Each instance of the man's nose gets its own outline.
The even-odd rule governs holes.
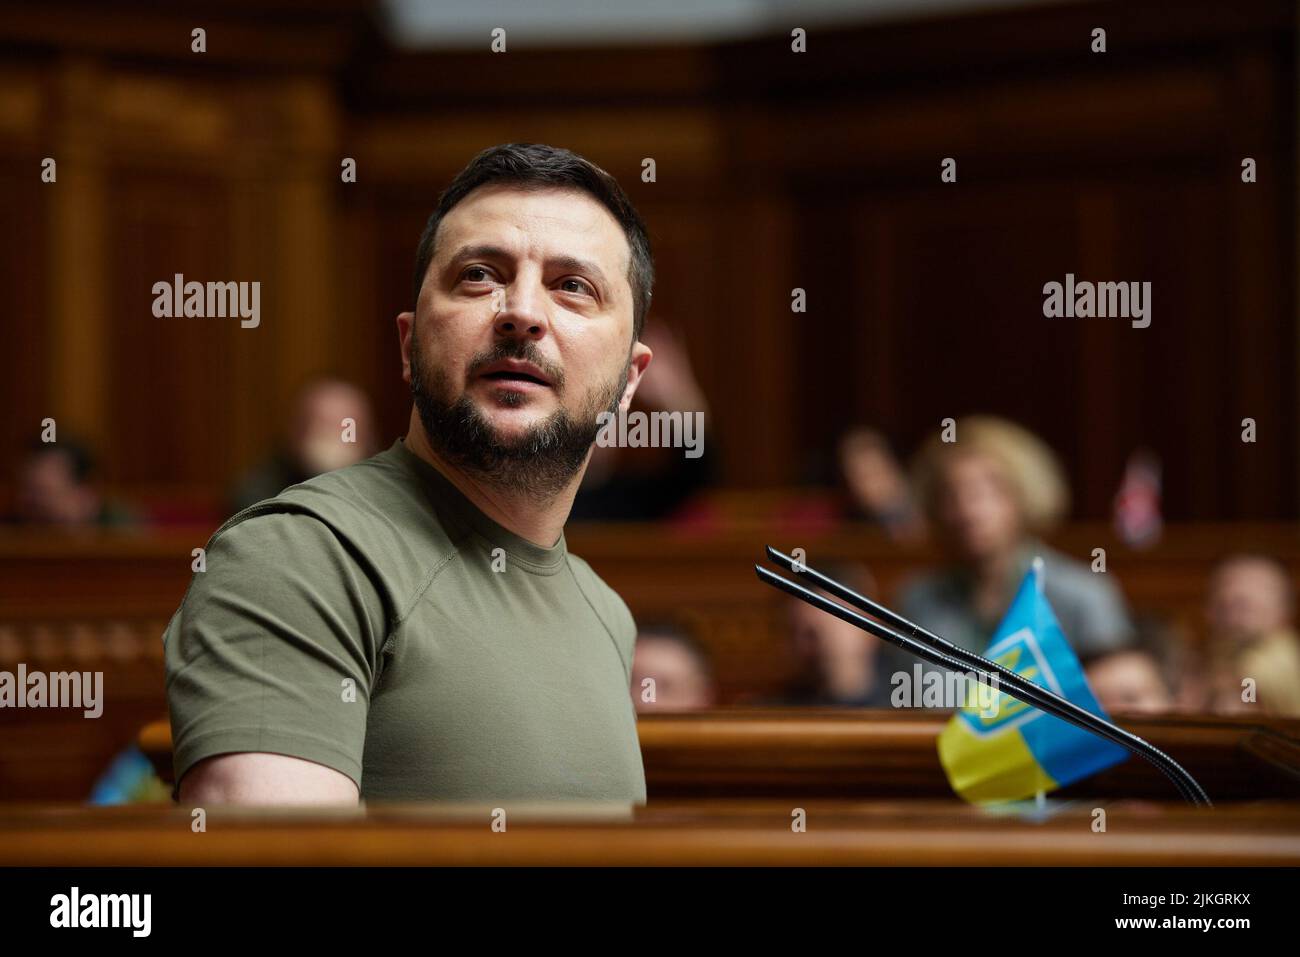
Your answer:
[[[495,320],[495,330],[499,336],[538,339],[545,335],[549,325],[546,313],[547,303],[544,292],[531,283],[517,281],[499,290],[499,308]]]

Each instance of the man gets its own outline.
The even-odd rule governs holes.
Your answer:
[[[1086,671],[1087,682],[1104,711],[1111,715],[1128,714],[1161,714],[1173,710],[1174,700],[1162,673],[1160,663],[1153,654],[1140,648],[1114,652],[1099,659]]]
[[[710,484],[718,458],[714,434],[699,432],[694,456],[676,448],[624,448],[596,445],[570,515],[571,521],[646,521],[673,520],[694,496]],[[640,338],[653,351],[655,374],[642,382],[635,399],[642,411],[664,411],[691,415],[697,412],[703,420],[708,420],[708,402],[692,370],[684,344],[662,320],[649,320]]]
[[[363,390],[349,382],[337,378],[323,377],[311,382],[298,392],[289,432],[283,444],[242,478],[231,497],[230,515],[274,496],[287,487],[303,482],[319,474],[359,462],[375,452],[373,418],[369,398]],[[350,419],[353,442],[343,442],[339,439]]]
[[[854,426],[841,435],[837,449],[840,473],[848,496],[848,513],[851,518],[868,521],[884,529],[893,540],[901,542],[917,542],[925,536],[924,524],[911,496],[903,469],[884,435],[868,426]]]
[[[890,677],[881,666],[881,650],[887,646],[879,639],[798,599],[790,598],[785,601],[796,670],[793,679],[784,691],[778,704],[792,707],[890,708]],[[865,566],[853,562],[825,564],[820,570],[865,596],[873,596],[877,591],[873,577]]]
[[[29,446],[27,455],[19,466],[15,488],[15,510],[11,519],[14,523],[74,529],[133,525],[136,519],[130,510],[118,503],[104,498],[96,487],[94,458],[86,446],[72,438],[50,443],[35,441]]]
[[[208,544],[205,573],[196,576],[164,639],[179,798],[188,803],[355,803],[360,799],[447,799],[498,804],[508,799],[644,802],[645,784],[629,687],[635,627],[625,604],[566,548],[562,530],[597,433],[599,413],[627,407],[652,355],[638,340],[651,297],[653,267],[644,225],[613,177],[569,151],[510,143],[476,156],[441,197],[419,243],[414,310],[397,316],[403,371],[414,399],[407,437],[370,460],[304,482],[231,518]]]
[[[662,713],[704,710],[715,706],[716,692],[711,656],[704,645],[682,630],[667,622],[642,628],[638,633],[633,663],[631,692],[638,713]]]
[[[1216,713],[1239,713],[1255,711],[1273,715],[1300,716],[1300,641],[1294,627],[1294,593],[1290,574],[1278,561],[1262,555],[1236,554],[1221,561],[1213,571],[1208,590],[1205,613],[1208,628],[1209,670],[1209,706]]]

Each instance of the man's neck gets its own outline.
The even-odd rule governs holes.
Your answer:
[[[433,448],[417,415],[413,410],[409,429],[404,441],[407,449],[433,467],[457,488],[476,507],[495,522],[531,543],[547,548],[553,547],[560,539],[584,471],[580,469],[564,489],[552,497],[542,500],[525,493],[514,494],[487,483],[442,458]]]

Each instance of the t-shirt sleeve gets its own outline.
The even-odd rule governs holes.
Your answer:
[[[382,653],[386,620],[380,593],[357,560],[325,523],[307,514],[275,513],[252,517],[219,533],[208,545],[205,572],[196,572],[184,601],[167,628],[164,644],[176,782],[199,760],[226,752],[266,752],[294,756],[334,768],[360,785],[369,696]]]

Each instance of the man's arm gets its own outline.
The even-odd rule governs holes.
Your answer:
[[[355,805],[359,803],[359,793],[356,784],[344,774],[321,764],[285,755],[256,752],[244,752],[220,755],[202,760],[187,772],[180,783],[179,797],[182,804],[197,805],[239,804],[244,805]]]
[[[236,804],[358,803],[370,691],[375,679],[386,627],[384,605],[376,586],[330,528],[309,514],[272,513],[248,518],[218,535],[209,545],[205,571],[197,574],[165,637],[169,712],[173,731],[174,763],[180,785],[177,796],[185,801]]]

